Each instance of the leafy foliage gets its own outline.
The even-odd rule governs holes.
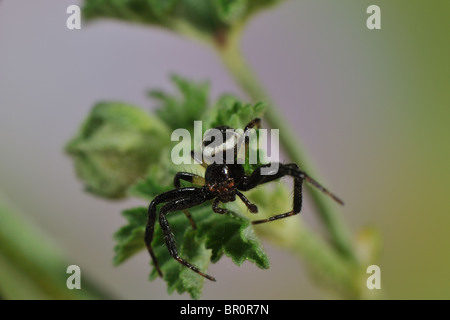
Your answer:
[[[145,247],[144,238],[144,234],[147,217],[147,210],[144,208],[134,208],[122,212],[122,215],[128,220],[128,224],[119,229],[115,234],[114,237],[117,242],[115,249],[114,264],[118,265],[125,261],[136,253],[140,251]]]
[[[269,267],[269,262],[259,240],[254,234],[249,221],[233,212],[223,215],[214,214],[208,203],[190,210],[199,229],[193,230],[186,217],[181,212],[171,213],[168,217],[170,225],[176,240],[180,256],[197,266],[202,270],[206,271],[210,262],[216,263],[224,254],[232,259],[235,264],[240,265],[245,261],[249,261],[264,269]],[[178,263],[169,254],[164,242],[162,232],[157,224],[155,231],[155,238],[152,244],[157,257],[170,293],[176,290],[179,293],[187,292],[195,299],[200,297],[204,282],[204,278]],[[122,212],[128,221],[128,225],[121,228],[115,235],[117,241],[115,263],[121,263],[145,247],[143,239],[147,214],[147,208],[141,207]],[[159,276],[154,268],[149,279],[154,279]]]
[[[219,98],[215,105],[204,118],[204,127],[207,129],[222,125],[226,125],[235,129],[239,128],[243,129],[251,120],[257,117],[261,117],[263,115],[266,105],[264,102],[259,102],[255,104],[243,103],[234,96],[229,94],[225,94]]]
[[[172,75],[171,79],[181,95],[172,95],[159,90],[153,90],[149,91],[149,96],[160,103],[160,104],[156,111],[156,115],[169,126],[173,130],[179,128],[193,129],[193,121],[200,120],[208,106],[209,83],[205,82],[199,83],[195,83],[176,75]]]
[[[161,26],[172,30],[176,29],[177,23],[181,22],[185,23],[199,32],[211,35],[216,35],[236,25],[242,24],[252,15],[259,10],[281,2],[284,0],[125,0],[118,1],[102,0],[85,0],[83,8],[83,13],[86,19],[109,18],[119,19],[129,22]]]
[[[85,184],[86,190],[100,196],[110,198],[119,198],[125,196],[127,188],[131,185],[140,177],[144,176],[150,164],[159,159],[154,151],[162,148],[169,143],[169,131],[167,126],[156,117],[135,106],[123,103],[113,102],[101,102],[94,106],[90,114],[82,125],[78,133],[66,146],[66,151],[74,161],[76,171],[79,177]]]
[[[142,198],[148,203],[157,195],[173,188],[173,177],[176,172],[183,171],[201,175],[204,168],[197,164],[176,165],[169,160],[173,144],[169,136],[170,130],[180,125],[192,130],[191,120],[199,118],[203,120],[203,130],[220,125],[243,129],[250,120],[256,117],[262,118],[266,107],[264,103],[246,104],[231,95],[224,95],[209,108],[208,83],[195,83],[174,75],[172,79],[179,92],[170,94],[160,91],[152,91],[151,97],[158,101],[157,115],[147,113],[141,109],[124,103],[104,102],[96,105],[75,136],[66,146],[66,150],[73,158],[77,172],[89,191],[104,197],[116,198],[127,195]],[[303,227],[300,219],[281,219],[269,224],[258,225],[254,230],[247,218],[250,214],[243,203],[237,201],[225,204],[229,214],[221,215],[213,213],[209,203],[189,209],[198,228],[194,230],[182,212],[171,212],[168,219],[175,237],[180,256],[206,272],[210,263],[215,263],[224,256],[230,257],[235,264],[240,265],[246,260],[262,268],[269,268],[268,259],[254,231],[274,243],[294,250],[307,258],[308,265],[318,277],[327,281],[350,296],[358,296],[358,287],[351,274],[356,268],[353,261],[347,261],[334,252],[327,244]],[[160,227],[156,225],[153,246],[170,293],[176,291],[180,293],[186,292],[196,299],[201,296],[205,279],[169,256]],[[147,207],[139,207],[123,211],[127,223],[114,234],[116,241],[114,263],[119,265],[145,248],[144,236],[147,219]],[[290,191],[282,182],[263,185],[245,193],[249,200],[258,206],[258,219],[263,219],[291,209]],[[157,273],[153,268],[149,279],[157,278]],[[177,119],[181,113],[189,119]],[[255,168],[246,166],[247,174]],[[190,159],[190,151],[185,156]],[[189,108],[189,114],[183,113]]]
[[[170,159],[173,144],[170,140],[169,133],[171,129],[186,128],[192,132],[194,120],[203,120],[203,132],[212,126],[225,125],[235,128],[243,128],[252,118],[262,116],[265,104],[244,104],[231,95],[223,95],[213,107],[208,107],[209,95],[209,84],[205,82],[196,83],[175,75],[171,78],[178,92],[172,94],[157,90],[150,91],[150,97],[157,101],[156,116],[124,103],[105,102],[95,105],[76,136],[68,143],[66,150],[73,157],[77,171],[89,190],[101,196],[114,197],[129,195],[141,198],[149,202],[157,195],[173,188],[173,177],[177,171],[188,171],[201,175],[204,168],[197,164],[175,165]],[[206,272],[210,262],[216,263],[224,255],[230,257],[235,264],[240,265],[245,261],[249,261],[261,268],[269,268],[268,259],[248,220],[237,212],[235,207],[229,210],[229,214],[221,215],[213,213],[210,202],[189,210],[198,228],[194,230],[182,212],[169,213],[168,219],[175,237],[180,256]],[[204,283],[204,279],[169,256],[159,225],[156,225],[153,246],[170,293],[176,291],[180,293],[187,292],[194,298],[200,297]],[[119,265],[145,248],[144,237],[147,214],[147,207],[138,207],[122,212],[128,223],[115,233],[116,242],[114,264]],[[157,271],[153,269],[150,279],[157,278]],[[187,156],[190,161],[190,151]]]

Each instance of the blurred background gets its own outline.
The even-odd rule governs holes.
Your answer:
[[[450,299],[450,293],[450,181],[450,26],[448,1],[391,1],[289,1],[261,13],[251,21],[245,33],[243,45],[244,54],[279,108],[294,128],[306,151],[327,186],[345,200],[346,205],[338,210],[353,234],[368,224],[379,229],[383,242],[380,260],[382,290],[385,297],[391,299]],[[168,76],[173,72],[198,81],[211,81],[212,101],[223,92],[242,94],[214,52],[204,46],[161,29],[133,25],[107,20],[82,25],[81,30],[70,31],[66,28],[67,6],[82,3],[75,0],[2,0],[0,4],[0,189],[7,200],[29,221],[35,224],[58,245],[69,263],[80,266],[83,276],[88,277],[111,296],[122,299],[180,299],[189,296],[174,294],[168,297],[165,283],[159,279],[148,283],[149,257],[144,251],[117,268],[113,266],[113,233],[126,222],[120,215],[122,209],[145,204],[137,200],[107,201],[85,193],[73,170],[72,162],[63,152],[64,145],[74,135],[94,104],[100,100],[125,101],[151,111],[154,106],[146,96],[147,89],[174,90]],[[249,263],[237,268],[228,258],[211,267],[210,272],[220,281],[205,284],[203,299],[319,299],[327,297],[308,276],[301,261],[289,253],[266,244],[272,268],[262,271]],[[375,3],[381,7],[381,30],[370,30],[366,27],[367,7]],[[316,229],[318,222],[307,199],[302,213],[306,222]]]

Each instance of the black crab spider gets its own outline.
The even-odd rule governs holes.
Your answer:
[[[162,273],[151,245],[153,238],[157,214],[156,208],[160,204],[164,204],[161,208],[159,214],[159,222],[170,256],[183,265],[202,276],[212,281],[217,281],[214,277],[202,272],[198,268],[179,256],[173,235],[166,217],[168,213],[176,211],[183,211],[186,215],[195,230],[196,225],[187,209],[201,204],[212,199],[212,210],[219,214],[225,214],[228,210],[218,207],[220,203],[235,201],[237,196],[242,200],[252,214],[256,214],[258,210],[257,206],[249,201],[241,191],[248,191],[262,184],[290,175],[294,181],[293,209],[288,212],[275,215],[266,219],[252,221],[253,224],[265,223],[295,215],[301,211],[302,201],[302,184],[305,180],[343,206],[342,201],[310,177],[295,164],[278,164],[278,170],[269,175],[262,175],[260,170],[272,164],[261,165],[249,175],[245,174],[243,165],[235,162],[231,163],[207,163],[197,159],[193,150],[190,155],[206,168],[204,177],[189,172],[178,172],[174,178],[175,189],[157,195],[150,204],[148,210],[148,219],[145,232],[145,242],[148,250],[158,274],[162,277]],[[229,135],[231,127],[221,126],[215,128],[222,134],[224,143],[214,144],[214,139],[206,135],[202,144],[204,148],[209,148],[210,153],[218,152],[223,154],[221,159],[225,159],[225,154],[227,150],[233,149],[236,161],[238,145],[234,136]],[[258,118],[254,118],[244,129],[244,139],[246,149],[248,149],[248,133],[250,129],[259,128],[262,121]],[[201,186],[202,187],[181,187],[181,180]]]

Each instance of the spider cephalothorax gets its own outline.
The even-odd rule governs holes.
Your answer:
[[[204,177],[188,172],[178,172],[174,178],[175,189],[157,195],[150,204],[148,210],[148,219],[145,234],[145,243],[153,261],[154,265],[161,277],[162,273],[151,245],[153,238],[155,224],[157,217],[157,205],[164,204],[161,208],[159,214],[159,221],[169,253],[174,259],[195,272],[210,280],[215,281],[213,277],[204,273],[178,255],[177,247],[166,216],[169,212],[183,211],[186,215],[195,230],[196,225],[187,209],[201,204],[212,199],[212,209],[215,213],[224,214],[227,210],[220,207],[220,203],[225,203],[237,200],[236,196],[240,198],[247,207],[251,213],[258,213],[257,206],[249,201],[241,191],[248,191],[260,185],[280,178],[284,176],[291,176],[294,181],[293,207],[291,211],[260,220],[252,221],[253,224],[263,223],[291,216],[300,213],[302,204],[302,184],[305,180],[332,198],[338,203],[343,204],[343,202],[310,177],[295,164],[277,164],[278,170],[268,175],[262,174],[262,169],[270,167],[270,163],[257,167],[250,175],[246,175],[244,167],[236,161],[239,148],[243,143],[247,149],[248,145],[247,133],[251,129],[260,126],[260,119],[256,118],[245,127],[243,136],[238,134],[226,126],[214,127],[215,131],[206,132],[202,145],[205,158],[221,161],[215,162],[201,160],[201,164],[206,168]],[[186,181],[201,187],[181,187],[181,180]],[[229,160],[230,151],[233,157]]]
[[[234,201],[236,198],[237,186],[241,181],[242,177],[244,174],[242,165],[236,164],[222,165],[224,164],[211,164],[206,168],[205,175],[205,186],[211,194],[218,198],[222,202],[226,203],[227,202]]]

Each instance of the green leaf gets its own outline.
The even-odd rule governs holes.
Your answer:
[[[221,21],[228,22],[226,23],[231,24],[235,21],[238,21],[244,17],[247,12],[248,6],[248,0],[213,0],[217,10],[218,15]]]
[[[175,6],[178,1],[179,0],[147,0],[148,5],[149,7],[156,17],[163,17],[171,13]]]
[[[172,75],[171,79],[178,90],[180,94],[169,94],[159,90],[153,90],[149,92],[149,96],[159,102],[156,112],[157,116],[167,124],[172,129],[184,128],[190,130],[193,128],[194,121],[200,120],[208,105],[209,83],[205,82],[196,83],[176,75]]]
[[[85,0],[83,7],[83,16],[89,20],[100,18],[112,18],[126,21],[127,22],[161,26],[172,30],[176,21],[186,22],[190,25],[202,32],[211,33],[215,30],[220,27],[220,23],[215,12],[215,8],[210,0],[122,0],[118,1],[104,0]]]
[[[229,94],[220,97],[213,108],[209,110],[209,112],[203,118],[205,131],[209,128],[226,125],[237,130],[239,128],[244,129],[245,125],[255,118],[263,116],[266,105],[264,102],[258,102],[254,104],[250,103],[243,103],[234,96]]]
[[[114,235],[117,244],[114,249],[115,253],[116,253],[113,260],[115,266],[120,264],[141,250],[145,247],[144,239],[145,227],[147,219],[147,210],[144,208],[134,208],[122,212],[123,216],[128,220],[128,224],[119,229]]]
[[[235,26],[239,26],[246,22],[250,16],[262,9],[277,4],[284,0],[113,0],[85,0],[83,7],[83,14],[86,19],[91,20],[101,18],[112,18],[122,20],[126,22],[160,26],[172,30],[183,33],[192,33],[187,29],[192,29],[199,33],[207,34],[213,38],[222,37],[223,32]]]
[[[129,0],[114,1],[107,0],[85,0],[82,11],[85,19],[93,19],[103,17],[114,18],[128,21],[129,22],[135,22],[149,24],[164,24],[163,20],[161,19],[162,13],[170,7],[168,6],[159,5],[162,1]],[[167,1],[175,3],[177,1]]]
[[[171,155],[171,151],[169,147],[166,147],[159,152],[160,158],[159,162],[153,163],[150,167],[145,177],[138,180],[128,189],[127,193],[131,196],[137,197],[145,200],[150,201],[157,195],[174,187],[173,182],[175,174],[180,171],[187,172],[191,172],[196,174],[202,176],[204,172],[204,168],[198,164],[185,164],[175,165],[170,159]],[[191,159],[190,153],[184,157]]]
[[[210,202],[189,210],[199,229],[193,230],[187,218],[180,212],[169,213],[168,218],[171,229],[175,237],[180,256],[205,272],[210,262],[216,263],[224,254],[232,259],[235,264],[240,265],[245,261],[249,261],[261,268],[269,268],[269,262],[260,242],[256,237],[248,220],[233,212],[223,215],[213,213]],[[156,224],[155,231],[155,236],[152,244],[165,280],[167,284],[169,293],[176,291],[180,293],[187,292],[195,299],[200,297],[205,279],[179,263],[169,255],[160,226]],[[118,264],[124,261],[140,250],[144,248],[144,237],[147,209],[143,207],[124,211],[124,215],[129,223],[118,231],[115,235],[117,243],[115,248],[116,254],[114,261]],[[154,268],[150,278],[154,279],[159,276]]]
[[[170,143],[169,129],[159,119],[139,108],[125,103],[109,102],[103,102],[96,105],[82,125],[78,133],[66,146],[66,151],[73,159],[76,171],[80,179],[84,182],[87,191],[108,198],[119,198],[125,196],[125,192],[139,177],[143,177],[151,164],[159,159],[159,150]]]
[[[140,179],[128,189],[128,195],[138,197],[149,201],[159,194],[167,190],[167,186],[169,186],[173,180],[173,177],[168,176],[165,171],[161,170],[158,164],[153,164],[148,172],[147,178]]]
[[[190,230],[185,233],[181,249],[184,259],[185,259],[197,267],[201,270],[207,270],[210,262],[211,250],[207,249],[203,241],[198,241],[196,238],[196,233],[194,230]],[[193,299],[199,299],[201,296],[205,279],[201,276],[186,267],[181,267],[179,277],[181,280],[181,285],[177,286],[176,288],[179,293],[188,292]]]
[[[212,249],[212,253],[211,262],[217,262],[223,254],[231,258],[234,263],[239,266],[245,261],[249,261],[255,264],[260,268],[265,269],[269,268],[269,261],[259,241],[254,234],[250,222],[245,218],[229,210],[228,214],[222,215],[214,214],[209,206],[205,210],[197,214],[201,222],[198,226],[198,237],[205,239],[207,248]]]

